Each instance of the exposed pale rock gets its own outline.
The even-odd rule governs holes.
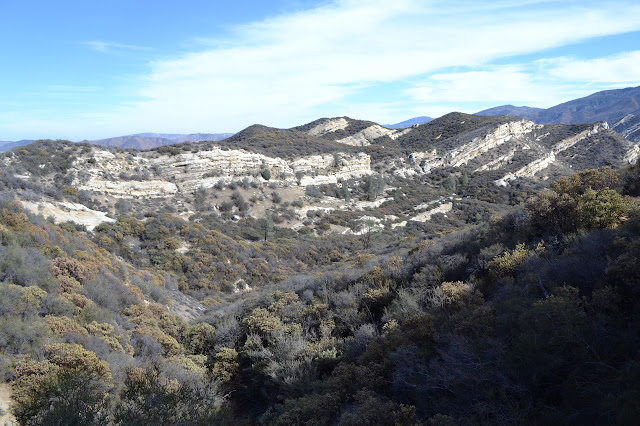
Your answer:
[[[419,171],[414,168],[398,168],[393,171],[393,175],[399,176],[405,178],[413,176],[419,174]]]
[[[336,157],[332,155],[306,157],[293,162],[292,167],[295,173],[314,173],[310,176],[306,175],[301,178],[299,182],[301,186],[328,184],[334,184],[341,180],[345,180],[372,174],[370,163],[370,157],[363,153],[359,153],[353,156],[348,156],[344,154],[340,154],[339,166],[335,164]]]
[[[636,162],[640,153],[640,145],[634,145],[625,155],[624,160],[630,164],[632,164]]]
[[[140,181],[113,181],[97,179],[93,179],[82,185],[78,185],[78,189],[97,191],[103,191],[113,196],[123,198],[146,197],[162,197],[176,194],[178,190],[177,186],[173,183],[160,180]]]
[[[630,120],[634,118],[636,116],[633,114],[627,114],[627,115],[613,125],[614,128],[621,125],[625,124]]]
[[[603,123],[597,123],[590,129],[581,132],[576,135],[569,138],[565,139],[554,145],[552,149],[553,153],[557,154],[573,146],[577,143],[585,139],[598,133],[599,131],[604,130],[609,128],[608,124],[605,122]]]
[[[450,203],[445,203],[435,208],[425,212],[419,214],[415,216],[409,220],[414,221],[424,222],[430,220],[433,215],[439,213],[445,214],[451,211],[453,207],[453,202],[448,202]]]
[[[550,135],[550,132],[546,132],[548,133],[545,133],[536,137],[535,141],[538,142]]]
[[[90,209],[82,204],[67,202],[60,202],[54,203],[42,201],[38,202],[22,201],[24,208],[35,214],[41,214],[46,217],[50,216],[54,218],[55,223],[60,223],[70,221],[86,226],[90,231],[102,222],[115,222],[115,220],[106,216],[106,213]]]
[[[393,200],[392,196],[391,198],[383,198],[378,200],[372,201],[356,201],[352,203],[352,207],[359,210],[362,210],[366,208],[376,208],[381,206],[385,202]]]
[[[116,158],[115,154],[111,152],[104,150],[95,150],[97,151],[93,151],[92,156],[94,158],[97,160],[112,160]]]
[[[553,152],[551,152],[541,158],[537,159],[513,173],[510,173],[500,179],[495,181],[496,184],[500,186],[506,187],[510,181],[517,179],[515,178],[529,177],[533,177],[537,173],[555,162],[555,156]]]
[[[423,203],[418,205],[414,207],[414,210],[423,210],[428,208],[434,205],[435,204],[445,201],[446,197],[442,197],[425,203]],[[453,197],[448,197],[449,199],[453,199]]]
[[[489,171],[497,170],[510,161],[515,155],[516,149],[512,149],[506,154],[501,156],[496,159],[491,161],[476,169],[474,172]]]
[[[475,138],[472,142],[463,145],[453,150],[447,154],[444,160],[447,166],[458,167],[467,163],[478,156],[513,139],[517,139],[534,130],[544,127],[527,120],[521,120],[506,123],[499,126],[494,131],[489,133],[482,138]]]
[[[183,153],[175,156],[163,155],[158,158],[150,159],[144,158],[144,152],[137,155],[118,156],[106,151],[95,151],[92,157],[97,160],[92,164],[81,158],[73,164],[76,171],[74,186],[80,189],[104,192],[112,196],[149,198],[170,196],[179,193],[188,194],[200,187],[209,188],[221,182],[225,184],[248,179],[249,182],[263,183],[264,179],[260,175],[265,168],[271,170],[271,181],[292,185],[297,185],[296,173],[300,172],[305,174],[299,184],[303,186],[337,182],[342,179],[349,179],[371,174],[370,157],[362,152],[354,155],[342,153],[310,156],[290,161],[277,157],[271,157],[242,150],[226,150],[216,147],[205,151]],[[124,180],[114,177],[123,173],[134,177],[138,175],[155,176],[153,180]]]
[[[401,130],[396,130],[392,133],[388,133],[388,135],[391,139],[395,140],[404,135],[408,133],[413,129],[411,128],[412,127]]]
[[[624,126],[630,121],[639,117],[633,114],[628,114],[623,118],[613,125],[612,128],[620,133],[624,137],[628,139],[632,134],[637,134],[640,130],[640,121],[636,122],[637,123],[631,125],[625,129],[621,131],[618,130],[618,127]]]
[[[306,206],[298,209],[295,209],[294,212],[299,216],[306,216],[308,212],[313,211],[320,211],[326,213],[336,210],[335,209],[334,207],[328,207],[310,206]]]
[[[340,168],[346,161],[342,158],[343,154],[329,154],[327,155],[315,155],[302,158],[295,160],[291,163],[291,168],[296,171],[308,173],[318,169]]]
[[[429,159],[429,160],[437,158],[437,153],[436,149],[431,150],[433,151],[419,152],[414,152],[409,155],[409,159],[419,163],[420,162],[424,159]]]
[[[161,174],[169,178],[177,185],[181,192],[192,192],[199,187],[211,187],[220,181],[227,183],[237,179],[257,177],[263,169],[268,168],[275,180],[283,174],[288,174],[293,182],[293,171],[286,161],[278,157],[274,158],[241,150],[223,150],[217,147],[210,150],[193,153],[185,153],[174,156],[163,156],[153,162],[162,170]],[[218,176],[207,176],[212,173]]]
[[[366,146],[370,145],[373,140],[379,137],[396,133],[400,133],[397,130],[387,129],[381,126],[376,124],[366,128],[352,135],[342,139],[336,140],[336,142],[348,145],[355,146]]]
[[[344,118],[336,118],[334,119],[330,119],[319,124],[307,132],[311,136],[320,136],[329,133],[344,129],[349,126],[349,122]]]
[[[527,120],[521,120],[503,124],[497,127],[494,131],[487,134],[483,137],[479,137],[466,144],[460,146],[441,157],[438,156],[436,150],[424,152],[414,152],[409,155],[409,159],[421,166],[413,169],[418,173],[422,172],[427,173],[433,169],[448,166],[455,167],[459,167],[490,150],[495,148],[509,141],[514,140],[520,141],[523,136],[535,130],[544,127]],[[401,168],[394,173],[401,176],[410,176],[414,174],[406,168]],[[488,170],[499,165],[501,160],[499,158],[495,163],[482,170]],[[508,156],[503,156],[502,163],[509,160]]]

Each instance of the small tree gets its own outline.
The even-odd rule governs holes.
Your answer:
[[[455,175],[451,174],[447,179],[444,184],[444,188],[450,191],[455,192],[457,188],[458,184],[458,183],[457,179]]]
[[[266,242],[269,238],[273,238],[274,230],[274,225],[271,211],[269,210],[265,210],[264,225],[264,239]]]
[[[269,169],[267,168],[266,168],[262,170],[261,175],[263,178],[263,179],[267,180],[267,181],[271,179],[271,173]]]
[[[342,157],[341,153],[334,153],[333,156],[333,167],[338,168],[342,165]]]
[[[202,211],[205,209],[207,198],[207,193],[206,189],[202,187],[198,187],[194,192],[194,206],[197,212],[198,211]]]
[[[344,199],[345,201],[349,201],[351,198],[351,194],[347,184],[344,182],[343,182],[340,189],[340,198]]]
[[[274,191],[272,193],[272,202],[276,204],[278,204],[282,202],[282,198],[278,192]]]
[[[366,177],[363,187],[366,195],[366,199],[370,201],[374,201],[383,191],[385,186],[385,182],[381,175],[377,174]]]

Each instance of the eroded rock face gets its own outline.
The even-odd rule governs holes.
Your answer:
[[[606,122],[604,123],[596,123],[592,128],[579,133],[573,137],[567,138],[557,143],[552,149],[553,153],[556,154],[566,150],[581,141],[598,133],[598,132],[610,128]]]
[[[79,189],[97,191],[102,191],[114,196],[121,198],[146,197],[163,197],[173,195],[178,192],[177,186],[173,183],[161,180],[139,181],[114,181],[96,178],[88,181],[83,185],[78,186]]]
[[[82,204],[67,202],[48,202],[44,201],[38,202],[22,201],[24,208],[34,214],[41,214],[46,217],[53,217],[56,224],[59,223],[70,221],[86,226],[88,230],[93,230],[96,226],[103,222],[115,222],[115,220],[106,216],[106,213],[90,209]]]
[[[474,139],[472,142],[463,145],[451,151],[444,159],[447,165],[457,167],[464,165],[478,156],[509,141],[520,138],[536,129],[544,127],[527,120],[521,120],[502,124],[494,131],[489,133],[483,137]]]
[[[379,137],[396,133],[400,133],[396,130],[387,129],[381,126],[377,125],[372,125],[350,136],[340,139],[336,140],[336,142],[348,145],[355,146],[366,146],[370,145],[372,141]]]
[[[344,118],[336,118],[327,120],[319,124],[307,132],[311,136],[321,136],[325,134],[345,129],[350,123]]]
[[[556,158],[554,152],[549,152],[546,156],[537,159],[530,163],[513,173],[509,173],[502,178],[496,181],[495,183],[500,186],[507,186],[509,182],[515,180],[516,178],[529,177],[529,178],[534,177],[536,173],[548,167],[556,161]]]
[[[614,124],[611,128],[616,131],[620,133],[624,138],[634,143],[640,142],[640,116],[632,114],[629,114]]]
[[[486,163],[474,171],[495,170],[507,164],[517,150],[530,148],[524,141],[529,133],[544,127],[527,120],[519,120],[500,125],[493,131],[488,133],[482,137],[476,137],[471,142],[461,145],[438,157],[436,150],[424,152],[414,152],[409,155],[409,163],[403,161],[397,165],[398,169],[394,174],[402,176],[410,176],[417,173],[429,173],[433,168],[448,167],[461,167],[486,153],[507,143],[513,147],[508,153]]]
[[[634,164],[637,160],[640,154],[640,145],[635,145],[626,153],[625,157],[625,161],[629,163],[630,164]]]
[[[523,167],[514,172],[508,173],[502,178],[495,181],[498,186],[507,186],[510,182],[519,178],[533,178],[536,174],[557,162],[557,155],[573,147],[577,144],[588,139],[609,128],[606,122],[601,123],[597,123],[590,128],[568,138],[566,138],[556,143],[541,156]],[[549,135],[547,134],[537,137],[536,142]],[[626,154],[630,157],[634,154]]]
[[[93,151],[91,163],[89,158],[80,158],[74,164],[75,177],[73,184],[79,190],[100,191],[109,195],[121,198],[145,198],[164,197],[182,193],[191,193],[199,187],[210,188],[221,182],[225,184],[245,179],[249,181],[266,182],[260,173],[267,168],[271,176],[270,180],[280,184],[305,186],[327,183],[336,183],[342,179],[349,179],[371,174],[370,157],[363,153],[352,155],[342,153],[310,156],[288,161],[278,157],[272,157],[240,150],[224,150],[219,147],[203,151],[182,153],[174,156],[164,155],[154,158],[148,153],[141,152],[136,155],[122,153],[117,155],[104,150]]]

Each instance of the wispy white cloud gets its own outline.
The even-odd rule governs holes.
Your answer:
[[[444,99],[450,102],[456,102],[484,107],[506,103],[542,107],[549,107],[570,99],[583,96],[592,93],[594,84],[601,90],[640,84],[640,51],[634,51],[588,60],[566,57],[552,58],[535,61],[531,63],[484,67],[478,71],[434,73],[405,92],[416,101],[426,106],[438,104]],[[475,111],[472,107],[469,112]]]
[[[147,98],[125,110],[128,119],[155,129],[161,123],[180,123],[186,129],[202,128],[237,129],[254,122],[286,126],[311,118],[310,113],[366,90],[370,86],[424,76],[452,67],[472,68],[473,72],[440,74],[429,78],[431,86],[417,87],[410,91],[408,101],[455,104],[473,99],[501,101],[512,96],[535,105],[548,104],[560,99],[562,93],[548,94],[545,83],[533,77],[533,70],[515,66],[493,69],[483,68],[491,61],[513,55],[530,53],[565,45],[594,37],[640,29],[640,5],[634,2],[614,6],[598,2],[498,1],[488,5],[465,1],[451,2],[402,0],[393,2],[343,0],[312,10],[277,17],[235,28],[233,38],[203,51],[154,62],[140,93]],[[384,111],[378,99],[374,110]],[[570,64],[556,66],[559,73]],[[626,11],[623,15],[618,12],[623,5]]]
[[[140,46],[125,44],[111,42],[99,41],[87,41],[82,43],[82,44],[87,46],[93,50],[103,53],[107,53],[116,51],[121,50],[126,50],[141,51],[152,50],[151,47],[144,46]]]
[[[407,111],[420,115],[435,115],[447,112],[446,108],[474,112],[472,104],[523,101],[532,106],[551,106],[573,94],[582,95],[568,76],[572,74],[577,82],[596,81],[619,84],[638,84],[637,54],[597,59],[577,58],[496,66],[496,62],[508,64],[511,57],[534,53],[542,57],[545,50],[569,45],[593,38],[640,30],[640,4],[636,1],[599,1],[497,0],[492,2],[424,0],[337,0],[314,9],[281,15],[230,29],[224,38],[201,34],[198,52],[179,54],[150,62],[148,73],[139,79],[134,101],[115,110],[86,116],[95,132],[115,133],[217,131],[235,131],[255,122],[282,127],[295,125],[325,115],[348,115],[380,121],[399,121],[406,118]],[[84,44],[105,53],[117,49],[142,50],[149,48],[96,41]],[[397,95],[391,102],[375,92],[379,87],[393,84],[399,87]]]
[[[591,59],[585,60],[573,58],[561,58],[545,61],[547,66],[551,67],[550,74],[561,79],[578,82],[593,83],[620,83],[637,84],[640,80],[640,50],[636,51],[626,52],[602,58]]]

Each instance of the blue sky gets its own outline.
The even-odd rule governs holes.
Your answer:
[[[421,115],[436,117],[451,111],[473,112],[503,104],[548,107],[602,90],[640,85],[640,5],[638,1],[588,1],[496,0],[491,2],[423,0],[259,1],[49,1],[3,1],[0,21],[0,140],[62,138],[76,141],[144,132],[175,133],[212,132],[235,132],[255,123],[288,128],[322,117],[349,116],[386,124]]]

